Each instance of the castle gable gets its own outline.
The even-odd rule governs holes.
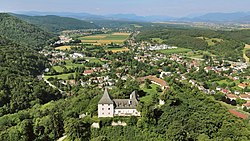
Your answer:
[[[104,94],[98,103],[99,104],[113,104],[113,102],[110,97],[108,93],[107,89],[105,89]]]

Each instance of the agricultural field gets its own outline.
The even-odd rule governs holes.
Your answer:
[[[159,50],[158,52],[165,54],[179,53],[186,53],[192,51],[191,49],[183,48],[175,48],[177,49],[173,49]]]
[[[214,46],[216,43],[224,41],[222,40],[224,39],[215,38],[211,38],[201,37],[197,37],[197,38],[205,40],[208,44],[208,46]]]
[[[112,51],[113,53],[120,52],[129,51],[129,49],[127,48],[107,48],[109,49],[105,49],[105,51]]]
[[[71,48],[71,46],[60,46],[55,48],[57,50],[70,50]]]
[[[244,49],[243,52],[243,56],[247,63],[250,63],[250,57],[249,59],[246,55],[246,51],[249,50],[250,50],[250,45],[246,44]]]
[[[87,43],[96,45],[109,44],[113,42],[114,43],[121,44],[128,39],[128,38],[130,34],[131,33],[124,33],[114,32],[116,33],[106,34],[102,34],[87,36],[82,37],[78,38],[83,42],[81,43]]]

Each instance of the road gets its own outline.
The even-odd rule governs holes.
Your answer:
[[[68,136],[66,135],[62,137],[57,140],[58,141],[62,141]]]
[[[63,91],[54,85],[49,82],[49,81],[44,78],[44,75],[42,75],[43,80],[50,86],[58,90],[62,93],[64,93],[64,91]]]

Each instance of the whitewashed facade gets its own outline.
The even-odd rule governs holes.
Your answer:
[[[98,117],[106,117],[123,116],[140,116],[140,112],[136,109],[138,105],[139,102],[138,101],[135,92],[134,92],[130,95],[130,99],[113,99],[112,101],[108,93],[107,89],[105,89],[103,97],[102,97],[98,103]]]

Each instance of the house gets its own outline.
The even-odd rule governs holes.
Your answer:
[[[163,89],[167,89],[168,87],[167,83],[163,80],[154,76],[150,75],[149,76],[143,77],[138,78],[138,81],[143,82],[147,79],[151,81],[151,83],[158,85]]]
[[[242,108],[247,107],[245,108],[250,109],[250,101],[248,101],[248,102],[242,105]]]
[[[249,101],[250,99],[250,95],[245,94],[241,94],[239,97],[244,100]]]
[[[94,70],[85,70],[83,73],[83,75],[90,75],[95,72],[94,71]]]
[[[230,99],[232,101],[233,100],[237,100],[235,99],[240,98],[236,95],[232,94],[227,94],[226,97]]]
[[[242,88],[243,89],[247,87],[247,85],[242,83],[237,85],[239,86],[238,87]]]
[[[131,93],[130,98],[131,99],[114,99],[112,100],[109,95],[107,89],[105,89],[104,94],[98,103],[98,117],[106,117],[123,116],[140,116],[140,112],[137,111],[137,107],[139,102],[138,102],[136,93],[135,92],[135,91]]]

